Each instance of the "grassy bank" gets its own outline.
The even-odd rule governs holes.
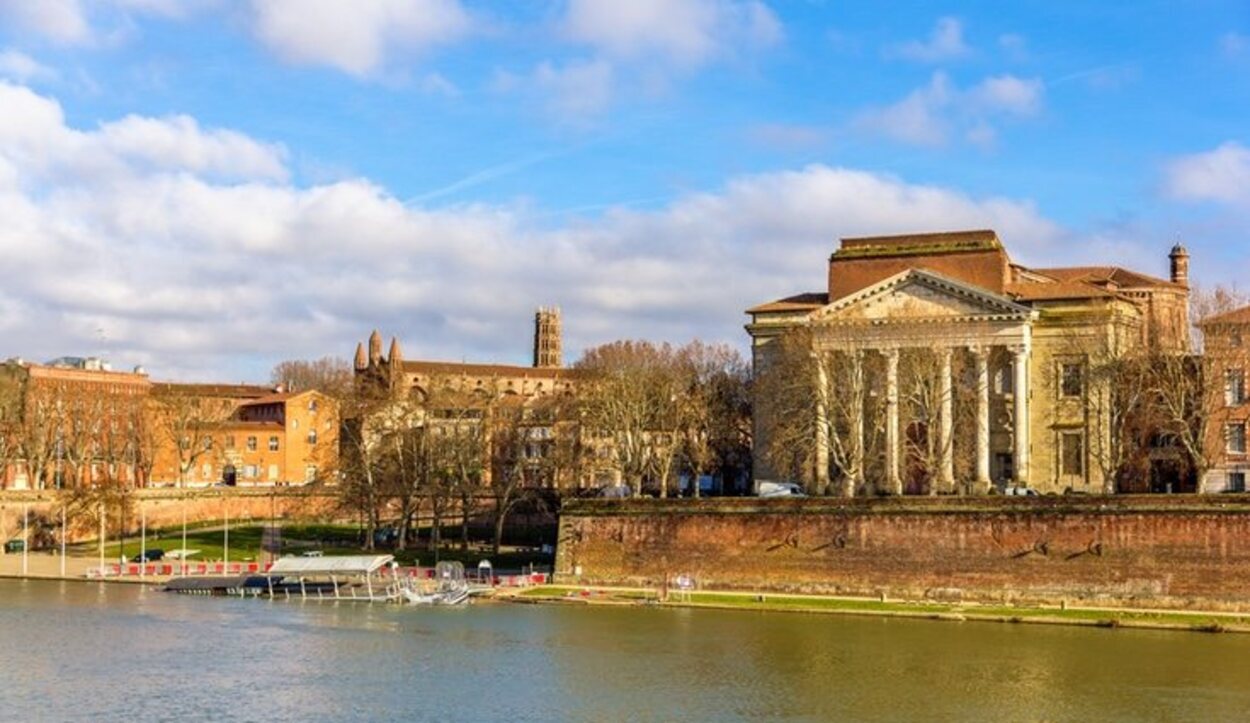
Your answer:
[[[1210,632],[1250,632],[1250,615],[1125,609],[1065,607],[1031,607],[923,602],[883,601],[874,599],[821,596],[701,591],[686,593],[672,593],[663,602],[655,590],[619,588],[588,588],[565,586],[544,586],[521,591],[515,598],[524,601],[617,605],[636,604],[757,611],[863,615],[951,620],[1080,625],[1112,628],[1123,627],[1165,629]]]

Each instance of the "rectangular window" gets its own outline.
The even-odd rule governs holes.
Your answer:
[[[244,472],[243,476],[248,479],[255,479],[257,476],[257,465],[244,465]]]
[[[1084,477],[1084,438],[1082,433],[1075,432],[1073,433],[1061,433],[1060,438],[1060,472],[1063,477]]]
[[[269,481],[276,481],[279,476],[279,470],[278,465],[269,465],[268,470],[268,477]]]
[[[315,429],[309,431],[307,436],[307,440],[308,444],[313,445],[317,444],[317,434]]]
[[[1246,454],[1246,427],[1244,423],[1234,423],[1227,426],[1226,434],[1227,438],[1227,452],[1233,454]]]
[[[276,436],[270,436],[268,442],[268,447],[269,451],[278,451],[279,447],[279,438]]]
[[[254,436],[248,436],[246,442],[246,449],[249,451],[257,451],[257,438]]]
[[[307,465],[305,471],[305,482],[311,482],[315,480],[317,475],[317,467],[314,465]]]
[[[1236,406],[1245,403],[1246,399],[1245,377],[1244,370],[1239,368],[1226,370],[1226,381],[1225,385],[1227,406]]]
[[[1063,363],[1061,366],[1061,395],[1064,397],[1081,397],[1083,390],[1083,365],[1079,363]]]
[[[235,449],[235,439],[233,435],[227,435],[224,440],[226,449]]]
[[[1245,472],[1230,472],[1228,478],[1228,490],[1234,492],[1242,492],[1246,491],[1246,477]]]

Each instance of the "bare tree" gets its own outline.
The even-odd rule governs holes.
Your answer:
[[[774,471],[794,479],[806,480],[814,494],[827,494],[830,478],[839,479],[838,493],[844,496],[881,488],[883,464],[877,464],[884,451],[884,396],[872,382],[883,377],[881,356],[825,340],[828,346],[818,349],[812,330],[803,326],[787,331],[771,343],[772,349],[759,360],[754,387],[755,413],[759,422],[764,459]]]
[[[750,444],[749,428],[750,402],[747,388],[748,372],[745,364],[736,351],[725,345],[708,345],[695,341],[679,349],[684,391],[679,395],[680,435],[681,450],[690,479],[693,497],[700,496],[700,478],[705,475],[728,473],[743,462]]]
[[[588,350],[575,366],[585,374],[579,391],[584,423],[610,452],[616,467],[635,495],[640,495],[649,472],[660,472],[662,479],[660,494],[667,494],[667,474],[671,466],[662,462],[675,445],[658,435],[675,430],[676,387],[670,381],[676,355],[670,344],[657,345],[643,341],[618,341]],[[657,449],[661,462],[657,464]]]
[[[162,442],[175,451],[178,469],[178,487],[185,486],[189,473],[202,458],[212,458],[215,453],[213,439],[233,411],[233,405],[226,399],[199,394],[175,384],[155,386],[153,393],[154,409],[154,426],[159,432]]]
[[[353,392],[354,378],[353,370],[349,362],[339,357],[326,356],[315,360],[288,360],[280,362],[271,370],[270,379],[272,384],[285,386],[288,391],[298,392],[316,390],[336,399],[345,398]]]

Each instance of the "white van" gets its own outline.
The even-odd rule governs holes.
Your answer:
[[[780,482],[761,480],[756,482],[756,495],[760,497],[801,497],[806,496],[801,485],[791,482]]]

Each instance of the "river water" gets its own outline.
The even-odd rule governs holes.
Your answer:
[[[692,610],[484,604],[452,609],[182,597],[135,586],[32,581],[0,581],[0,720],[350,721],[942,720],[1207,721],[1250,719],[1250,636]]]

